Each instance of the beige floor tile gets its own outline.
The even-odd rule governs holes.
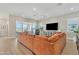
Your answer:
[[[17,43],[17,39],[16,38],[6,37],[0,37],[0,55],[32,55],[32,52],[31,52],[18,42]],[[63,51],[62,55],[77,55],[78,54],[77,49],[75,42],[74,42],[70,40],[68,40],[66,46]]]

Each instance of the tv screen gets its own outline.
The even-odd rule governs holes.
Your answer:
[[[50,24],[46,24],[46,30],[58,30],[58,23],[48,23]]]

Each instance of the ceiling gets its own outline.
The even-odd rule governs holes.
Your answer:
[[[34,20],[46,19],[50,17],[52,17],[66,14],[74,12],[79,11],[79,3],[0,3],[0,16],[4,16],[3,17],[7,15],[11,14],[24,17],[27,18],[36,19]]]

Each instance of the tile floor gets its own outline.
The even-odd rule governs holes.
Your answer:
[[[17,43],[17,39],[16,38],[6,37],[0,37],[0,55],[32,55],[32,52],[31,52],[18,42]],[[77,55],[78,54],[75,42],[74,42],[70,40],[68,40],[66,46],[63,51],[62,55]]]

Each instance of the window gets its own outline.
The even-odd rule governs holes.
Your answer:
[[[30,32],[34,34],[35,33],[36,25],[37,24],[31,23],[24,22],[16,21],[16,31],[17,33],[22,32],[26,32],[26,31]]]
[[[23,30],[23,24],[20,22],[16,22],[16,32],[22,32]]]
[[[69,19],[68,22],[68,29],[69,31],[73,31],[79,27],[78,23],[79,21],[77,18],[72,18],[74,19]]]
[[[23,23],[23,32],[28,31],[28,24],[27,23]]]
[[[34,33],[35,35],[36,24],[31,24],[31,29],[32,33]]]

